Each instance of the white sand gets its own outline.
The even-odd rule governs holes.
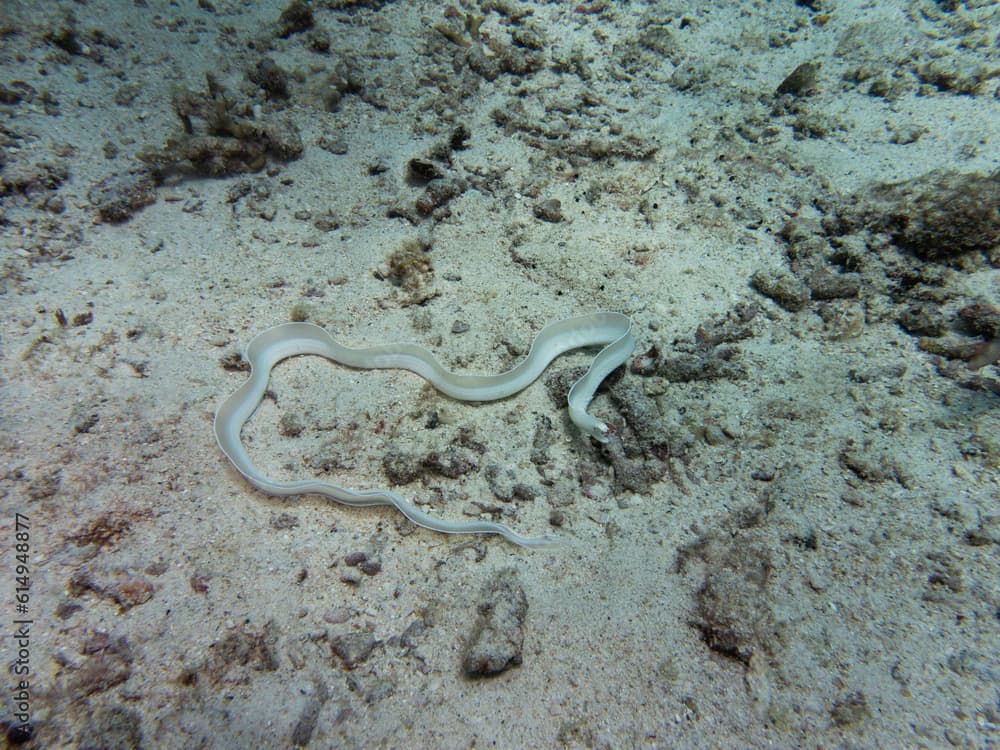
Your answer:
[[[316,5],[315,21],[332,42],[328,55],[307,50],[303,34],[273,38],[282,3],[172,2],[3,3],[0,85],[30,84],[36,94],[1,108],[6,141],[0,348],[4,631],[30,616],[30,711],[36,747],[434,747],[453,748],[992,747],[1000,724],[998,396],[957,386],[895,321],[885,291],[866,287],[852,309],[868,319],[844,338],[825,329],[815,302],[792,314],[750,288],[753,272],[788,268],[781,228],[795,214],[820,229],[817,202],[936,170],[996,171],[1000,116],[995,77],[970,96],[919,83],[917,69],[932,62],[997,70],[995,5],[977,4],[821,2],[818,13],[791,3],[613,3],[603,14],[577,12],[573,3],[497,3],[531,13],[518,25],[488,11],[481,31],[506,46],[511,31],[533,26],[545,37],[541,70],[486,81],[465,64],[465,51],[431,27],[447,20],[442,3],[404,2],[342,10]],[[409,373],[349,371],[319,360],[292,360],[275,370],[273,392],[244,434],[262,468],[287,479],[318,473],[349,487],[385,487],[384,454],[453,451],[478,467],[454,480],[429,472],[396,490],[453,519],[501,506],[501,519],[524,534],[547,533],[552,510],[565,513],[562,549],[533,553],[492,538],[447,537],[411,527],[386,508],[350,509],[307,497],[284,501],[252,491],[226,462],[210,435],[213,408],[246,377],[219,364],[261,329],[288,320],[295,304],[349,346],[416,340],[458,370],[496,372],[508,367],[545,322],[595,309],[620,309],[635,318],[640,346],[673,354],[692,342],[697,326],[748,301],[761,306],[737,358],[747,377],[678,383],[626,373],[694,443],[648,491],[616,493],[609,461],[580,437],[540,382],[510,400],[478,407],[436,396]],[[282,113],[302,131],[302,158],[253,174],[219,179],[172,175],[153,203],[122,223],[97,222],[87,191],[181,129],[169,98],[173,87],[203,92],[208,70],[234,95],[258,96],[244,75],[266,54],[292,75]],[[460,669],[482,588],[505,567],[515,567],[528,602],[521,666],[470,681]],[[405,185],[405,164],[446,140],[458,122],[472,133],[447,173],[468,183],[441,220],[387,218],[389,206],[414,203],[421,189]],[[406,292],[382,278],[387,256],[414,237],[430,240],[434,298],[406,307]],[[821,62],[815,92],[792,102],[824,136],[795,138],[795,114],[772,113],[775,89],[799,63]],[[634,135],[659,147],[650,159],[569,157],[529,124],[574,143]],[[27,615],[14,613],[15,512],[29,519],[31,597]],[[1000,301],[999,273],[982,262],[949,280],[965,301]],[[355,65],[366,86],[328,113],[322,105],[323,84],[340,61]],[[705,643],[706,620],[730,617],[750,655],[737,659]],[[378,643],[351,671],[330,650],[339,635],[365,633]],[[16,188],[16,170],[44,175],[43,161],[69,170],[58,188]],[[899,88],[890,100],[842,79],[861,66]],[[540,418],[553,422],[544,476],[529,459]],[[72,55],[52,43],[66,11],[74,13],[81,48]],[[658,52],[635,41],[660,21],[672,37]],[[345,564],[344,556],[362,550],[382,564],[372,576]],[[844,455],[859,456],[884,472],[878,482],[859,478]],[[536,203],[559,199],[563,222],[535,219]],[[490,113],[499,107],[525,124],[506,133]],[[503,494],[522,482],[536,499],[504,501],[491,487]],[[622,422],[606,394],[593,411]],[[580,352],[554,364],[554,372],[589,360]],[[3,636],[4,663],[16,660],[18,643]],[[290,438],[280,416],[293,415],[304,429]],[[576,53],[591,73],[585,80],[566,62]],[[317,145],[322,137],[341,140],[341,155]],[[252,194],[227,200],[242,181]]]

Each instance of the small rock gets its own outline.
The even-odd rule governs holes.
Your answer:
[[[897,320],[901,327],[909,333],[915,335],[930,336],[934,337],[943,335],[947,328],[944,318],[940,311],[925,304],[917,303],[903,310],[898,316]]]
[[[406,484],[418,478],[423,471],[419,457],[413,454],[396,451],[388,451],[383,458],[383,469],[389,482],[394,485]]]
[[[842,727],[856,725],[863,721],[869,714],[866,698],[862,692],[858,691],[849,694],[834,703],[831,712],[831,717],[836,725]]]
[[[478,606],[479,616],[471,634],[463,659],[463,669],[468,676],[491,676],[504,671],[510,667],[521,664],[524,634],[523,628],[528,606],[525,593],[518,581],[516,571],[512,568],[500,570],[487,585]]]
[[[557,223],[563,221],[563,215],[561,209],[561,202],[557,199],[549,199],[536,204],[533,209],[534,216],[539,219],[553,223]]]
[[[144,171],[134,171],[123,175],[113,175],[96,184],[88,193],[88,199],[95,207],[101,220],[114,223],[123,222],[144,207],[153,203],[156,199],[155,182],[151,174]]]
[[[344,558],[345,564],[352,567],[356,567],[367,559],[367,554],[361,550],[356,552],[348,553]]]
[[[328,623],[333,624],[341,624],[348,621],[351,618],[352,614],[351,610],[345,607],[341,607],[333,610],[323,615],[323,620]]]
[[[314,28],[314,18],[311,6],[303,0],[294,0],[283,9],[279,17],[277,25],[277,36],[281,38],[287,38],[294,34]]]
[[[353,568],[341,570],[340,579],[341,582],[353,585],[359,584],[361,580],[361,574],[357,569]]]
[[[796,97],[808,94],[816,86],[819,65],[810,62],[806,62],[799,65],[783,80],[776,90],[776,95],[789,94]]]
[[[255,68],[249,71],[247,75],[248,79],[265,91],[269,99],[287,99],[289,95],[288,81],[289,77],[287,72],[282,68],[271,58],[265,57],[258,62]]]
[[[786,272],[756,271],[751,279],[751,284],[758,292],[772,299],[788,311],[794,312],[804,308],[810,294],[804,284],[791,274]]]
[[[365,574],[371,576],[378,574],[381,570],[381,562],[377,559],[369,558],[358,565],[359,570]]]
[[[860,276],[854,273],[838,274],[825,269],[819,269],[810,276],[808,283],[812,299],[817,300],[825,300],[857,297],[860,291]]]
[[[332,637],[330,643],[332,652],[339,658],[346,669],[352,670],[369,658],[377,642],[371,635],[363,633],[349,633]]]

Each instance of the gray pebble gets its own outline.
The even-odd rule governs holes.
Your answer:
[[[561,222],[564,218],[561,209],[561,202],[557,199],[550,199],[540,202],[534,206],[533,211],[535,217],[544,221],[555,223]]]
[[[512,567],[498,572],[485,588],[478,606],[479,616],[470,636],[463,658],[463,669],[468,676],[491,676],[504,671],[510,667],[521,664],[524,634],[523,628],[528,606],[526,596]]]
[[[368,659],[377,642],[375,638],[368,634],[362,633],[348,633],[331,637],[330,643],[333,654],[339,658],[346,669],[351,670]]]

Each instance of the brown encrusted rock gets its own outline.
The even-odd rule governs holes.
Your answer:
[[[266,165],[268,156],[283,162],[297,159],[304,150],[298,127],[287,117],[266,116],[256,119],[250,101],[229,97],[212,74],[206,74],[206,92],[178,91],[171,100],[183,127],[182,132],[170,138],[161,148],[143,149],[135,156],[157,173],[168,171],[187,170],[204,175],[216,177],[259,171]]]
[[[859,274],[854,273],[835,273],[821,267],[811,274],[807,282],[809,287],[812,300],[826,300],[858,297],[861,285]]]
[[[755,272],[751,279],[752,286],[760,293],[772,299],[785,309],[794,312],[804,308],[809,298],[809,292],[807,288],[797,277],[787,272],[762,271]]]
[[[414,454],[397,451],[390,451],[383,456],[383,469],[390,483],[394,485],[406,484],[418,478],[423,472],[420,457]]]
[[[897,317],[898,322],[902,328],[913,335],[934,336],[942,336],[947,329],[946,321],[940,310],[928,304],[916,303],[901,311]]]
[[[369,634],[363,633],[347,633],[332,637],[330,641],[331,650],[340,660],[346,669],[352,670],[368,659],[377,643],[376,639]]]
[[[799,65],[785,77],[776,90],[777,95],[789,94],[796,97],[805,95],[815,88],[819,69],[819,65],[811,62],[807,62]]]
[[[30,196],[58,189],[69,176],[69,170],[65,164],[46,161],[30,162],[26,160],[14,160],[10,163],[4,165],[4,169],[0,177],[0,196],[11,194],[18,194]]]
[[[849,230],[861,227],[889,234],[895,244],[926,260],[948,260],[973,252],[995,253],[1000,240],[1000,170],[990,175],[939,170],[904,182],[879,185],[867,195],[853,196],[840,211],[839,222]]]
[[[706,645],[714,651],[747,664],[755,652],[766,651],[773,639],[774,619],[769,598],[766,593],[772,569],[771,560],[765,548],[755,545],[742,547],[734,543],[728,547],[722,540],[714,540],[711,547],[700,552],[709,566],[702,585],[697,593],[695,616],[691,624],[699,630]]]
[[[290,96],[289,87],[289,74],[270,57],[265,57],[258,61],[255,67],[247,72],[247,78],[263,90],[269,99],[286,99]]]
[[[564,217],[562,211],[561,202],[557,199],[549,199],[537,203],[533,208],[534,216],[538,219],[552,223],[557,223],[563,221]]]
[[[112,175],[94,185],[88,193],[88,199],[96,209],[101,221],[114,223],[123,222],[143,208],[156,201],[155,181],[150,173],[142,170],[138,170],[123,174]]]
[[[478,465],[472,460],[455,449],[447,449],[443,451],[435,451],[428,454],[422,459],[422,466],[428,470],[445,477],[454,479],[479,469]]]
[[[282,10],[277,23],[277,37],[282,38],[287,38],[294,34],[312,29],[315,23],[313,12],[311,6],[302,0],[294,0]]]
[[[463,658],[463,670],[470,678],[495,675],[521,663],[524,633],[523,628],[528,606],[526,596],[513,568],[501,569],[489,582],[482,593],[478,609],[479,616],[470,636]]]

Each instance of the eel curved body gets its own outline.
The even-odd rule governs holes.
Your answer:
[[[524,359],[513,368],[499,375],[476,375],[455,373],[444,368],[429,351],[415,344],[402,343],[355,349],[339,345],[325,329],[309,323],[286,323],[263,331],[250,341],[244,354],[251,367],[249,379],[220,405],[214,418],[214,431],[219,447],[242,476],[257,489],[273,495],[319,494],[350,506],[391,505],[416,525],[439,532],[498,534],[514,544],[530,547],[551,546],[558,538],[552,534],[528,538],[499,523],[487,521],[448,521],[425,513],[394,492],[386,490],[351,490],[320,479],[281,481],[267,477],[253,463],[241,440],[241,428],[253,415],[264,396],[272,368],[286,358],[313,354],[356,369],[405,369],[420,375],[438,390],[457,400],[480,402],[498,400],[514,395],[536,380],[553,360],[569,350],[585,347],[603,346],[584,375],[568,392],[569,416],[584,434],[606,443],[610,427],[585,411],[603,379],[628,359],[635,346],[629,317],[615,312],[599,312],[566,319],[546,326],[538,333]]]

